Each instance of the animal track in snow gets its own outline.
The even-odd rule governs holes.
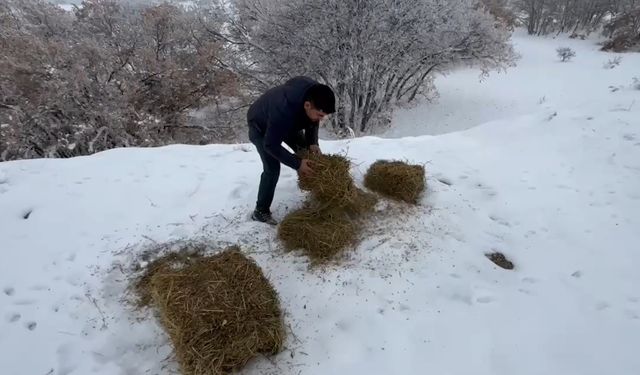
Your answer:
[[[3,290],[4,294],[8,296],[13,296],[15,293],[15,289],[12,287],[5,287]]]
[[[28,330],[33,331],[37,327],[37,323],[33,321],[28,321],[30,322],[26,322],[25,326]]]

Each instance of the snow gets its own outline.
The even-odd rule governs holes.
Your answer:
[[[72,4],[58,4],[59,7],[65,11],[69,12],[73,12],[75,8],[73,7],[76,5]]]
[[[607,94],[611,86],[630,86],[633,76],[638,74],[639,59],[638,54],[622,54],[601,52],[595,41],[584,41],[563,36],[552,37],[530,37],[522,30],[518,30],[513,40],[515,48],[521,57],[516,68],[510,68],[505,72],[493,72],[486,78],[482,79],[480,70],[463,69],[437,78],[435,83],[440,97],[429,104],[395,112],[393,126],[383,134],[387,137],[417,136],[426,134],[435,135],[468,129],[484,122],[512,118],[530,113],[543,108],[557,108],[576,109],[596,107],[613,108],[619,105],[629,106],[638,95],[625,102],[617,96]],[[562,63],[556,52],[557,47],[569,47],[577,53],[571,61]],[[623,57],[620,66],[607,71],[602,67],[606,62],[618,56]]]
[[[153,149],[117,149],[91,156],[60,160],[35,160],[0,163],[0,370],[9,375],[172,374],[176,369],[167,337],[149,313],[145,319],[122,301],[128,297],[126,271],[141,252],[158,243],[198,239],[221,245],[237,243],[260,264],[280,295],[289,332],[285,351],[271,360],[256,359],[243,374],[532,374],[637,374],[640,367],[640,272],[640,213],[640,113],[639,92],[629,88],[640,56],[627,54],[619,67],[606,71],[601,65],[611,57],[586,41],[556,41],[518,36],[515,41],[522,56],[519,67],[481,83],[471,82],[478,72],[460,71],[441,81],[441,101],[398,114],[397,140],[371,137],[321,143],[325,152],[346,152],[354,161],[353,174],[359,184],[369,164],[381,158],[397,158],[426,164],[428,190],[417,208],[387,202],[373,215],[362,239],[343,264],[310,270],[304,256],[283,252],[273,228],[249,221],[261,166],[252,145],[173,146]],[[283,169],[273,208],[278,219],[303,202],[293,170]],[[501,250],[517,265],[512,272],[495,267],[483,254]],[[558,63],[554,48],[561,44],[571,46],[578,54],[570,63]],[[422,133],[438,133],[472,127],[465,131],[441,135],[410,137]]]

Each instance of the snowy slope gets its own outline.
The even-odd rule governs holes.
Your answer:
[[[516,68],[510,68],[505,72],[492,72],[487,78],[481,79],[479,70],[462,69],[436,79],[439,97],[430,104],[423,104],[408,110],[396,111],[392,127],[383,134],[387,137],[399,137],[429,134],[434,135],[467,129],[485,122],[525,115],[542,107],[573,109],[591,107],[612,109],[618,106],[628,107],[633,101],[623,102],[619,96],[607,95],[611,87],[630,86],[633,76],[640,76],[640,56],[633,54],[606,53],[599,50],[600,46],[596,44],[597,40],[589,41],[570,39],[564,35],[553,37],[529,37],[524,30],[517,30],[513,39],[514,47],[521,57]],[[556,52],[557,47],[571,47],[577,54],[570,62],[561,63]],[[603,69],[603,64],[616,57],[623,57],[620,66],[610,70]],[[640,105],[639,99],[635,105]]]
[[[620,67],[608,72],[600,67],[607,54],[580,63],[580,50],[573,66],[590,65],[576,81],[602,80],[597,89],[585,90],[572,102],[550,94],[544,103],[527,104],[517,111],[496,113],[495,120],[466,131],[444,135],[385,139],[373,137],[322,143],[325,152],[346,152],[355,162],[353,173],[358,183],[370,163],[382,158],[399,158],[427,164],[428,191],[417,209],[396,204],[383,205],[344,265],[309,271],[304,257],[283,253],[273,229],[247,220],[256,195],[260,161],[250,145],[175,146],[153,149],[121,149],[75,159],[20,161],[0,164],[0,367],[6,375],[175,374],[168,340],[153,319],[142,320],[121,301],[127,297],[125,271],[138,254],[156,243],[198,238],[218,244],[237,243],[261,265],[280,294],[290,332],[285,352],[271,360],[257,359],[245,374],[532,374],[638,374],[640,367],[640,271],[640,103],[629,106],[640,94],[627,87],[612,93],[606,86],[626,84],[640,62],[637,55],[626,56]],[[303,201],[293,172],[283,169],[273,211],[280,218]],[[501,270],[486,259],[483,253],[500,250],[516,263],[515,271]],[[538,96],[505,88],[505,95],[496,104]],[[575,84],[569,70],[559,77]],[[522,69],[536,64],[524,57]],[[534,87],[540,76],[531,76],[529,84]],[[455,113],[467,111],[462,101]],[[562,64],[544,72],[553,75]],[[474,101],[487,96],[478,91]]]

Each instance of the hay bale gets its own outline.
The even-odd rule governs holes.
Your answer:
[[[194,256],[186,257],[171,255],[155,263],[147,283],[155,305],[159,310],[162,323],[172,340],[183,375],[218,375],[239,369],[259,353],[274,354],[280,352],[285,334],[281,312],[277,294],[258,266],[251,260],[243,255],[237,247],[233,247],[213,256]]]
[[[350,168],[350,161],[341,155],[321,155],[307,154],[302,156],[312,161],[313,174],[309,176],[299,176],[299,186],[301,190],[311,192],[314,199],[333,206],[343,206],[345,202],[350,200],[355,193],[355,187],[353,181],[349,172]]]
[[[357,236],[357,226],[344,210],[308,206],[292,212],[285,217],[278,227],[278,235],[287,250],[304,250],[314,264],[328,261],[340,253],[348,246],[354,243]]]
[[[320,155],[316,155],[302,152],[301,157],[310,159],[313,163],[312,168],[315,172],[309,176],[299,176],[299,186],[301,190],[310,192],[313,202],[321,206],[333,209],[342,208],[346,211],[352,214],[360,214],[372,209],[378,201],[375,195],[365,192],[356,187],[350,174],[350,161],[341,155],[332,155],[328,154]]]
[[[379,160],[372,164],[365,176],[364,181],[364,185],[369,189],[391,198],[396,199],[415,204],[417,204],[419,199],[420,194],[424,191],[425,185],[425,171],[423,166],[419,165],[412,165],[399,161],[395,161]]]

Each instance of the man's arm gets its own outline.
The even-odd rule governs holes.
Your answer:
[[[264,141],[265,150],[282,163],[293,169],[297,170],[300,168],[301,162],[299,158],[285,149],[282,145],[283,142],[290,129],[293,125],[292,121],[288,117],[275,114],[273,114],[269,119],[265,136]]]

